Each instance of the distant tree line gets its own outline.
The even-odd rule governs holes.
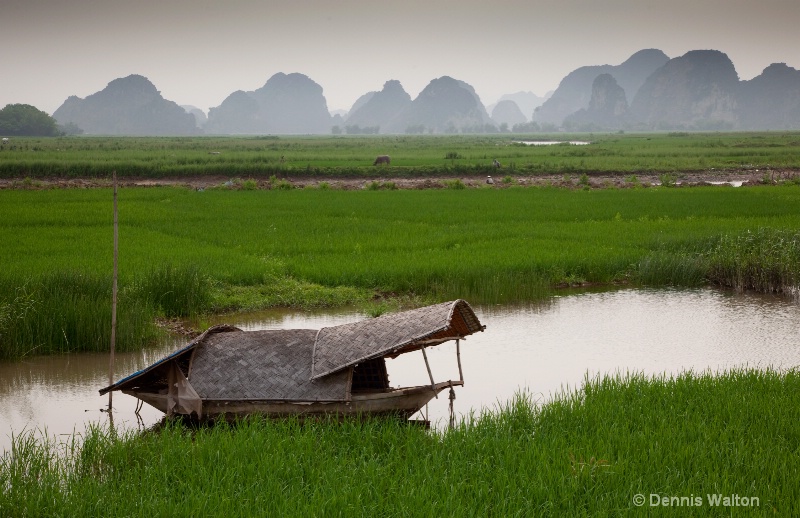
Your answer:
[[[0,112],[0,135],[5,136],[57,136],[67,134],[79,134],[83,131],[72,123],[61,127],[53,117],[31,105],[23,104],[7,104]]]

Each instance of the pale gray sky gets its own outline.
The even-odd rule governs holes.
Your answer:
[[[674,58],[696,49],[716,49],[729,55],[741,79],[751,79],[775,61],[800,69],[800,2],[796,0],[393,0],[133,0],[0,0],[0,107],[10,103],[27,103],[52,114],[70,94],[85,97],[104,88],[111,80],[136,73],[148,77],[168,100],[204,109],[217,106],[234,90],[257,90],[275,73],[303,73],[322,86],[329,109],[348,109],[361,94],[378,89],[389,79],[398,79],[413,99],[433,78],[448,75],[473,85],[484,104],[494,103],[502,94],[528,90],[540,95],[556,88],[562,77],[579,66],[621,63],[639,49],[657,48]]]

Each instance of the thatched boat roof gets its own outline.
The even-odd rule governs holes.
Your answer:
[[[161,388],[166,389],[169,370],[177,366],[202,400],[340,401],[349,399],[351,367],[361,362],[386,356],[394,356],[428,346],[463,337],[484,329],[470,306],[463,299],[352,323],[315,330],[292,329],[288,330],[245,331],[229,326],[214,326],[186,346],[153,364],[100,390],[101,395],[113,390],[148,391]]]
[[[468,303],[462,299],[402,312],[385,315],[360,322],[321,329],[316,339],[313,361],[312,379],[318,379],[337,371],[369,359],[385,356],[393,356],[418,349],[424,345],[435,345],[449,340],[461,338],[484,329]]]

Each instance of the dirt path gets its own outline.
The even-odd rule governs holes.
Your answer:
[[[749,185],[774,184],[789,180],[797,181],[800,177],[800,170],[790,169],[772,169],[762,171],[756,170],[691,172],[665,175],[657,174],[586,174],[561,174],[526,176],[506,176],[500,171],[492,180],[491,187],[500,188],[515,186],[550,186],[568,188],[624,188],[660,185],[664,179],[678,186],[729,184],[736,186]],[[436,178],[431,177],[423,178],[313,178],[288,176],[277,184],[267,179],[254,180],[259,189],[269,189],[285,185],[298,188],[327,186],[332,189],[355,190],[370,188],[427,189],[448,188],[457,179],[467,187],[484,187],[489,183],[487,178],[466,177]],[[195,189],[223,188],[234,189],[252,188],[253,184],[243,180],[219,176],[199,176],[188,178],[121,178],[118,183],[123,187],[180,186]],[[63,179],[59,178],[27,179],[0,179],[0,189],[18,189],[87,188],[110,187],[111,179],[81,178]]]

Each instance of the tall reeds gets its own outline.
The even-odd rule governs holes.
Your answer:
[[[179,267],[171,263],[165,263],[154,267],[140,274],[134,275],[134,281],[130,288],[133,296],[147,302],[167,318],[195,316],[209,309],[211,302],[211,279],[199,266],[192,264]]]
[[[452,430],[428,431],[392,420],[340,421],[336,419],[313,421],[251,419],[191,429],[172,422],[149,432],[115,435],[111,430],[91,427],[81,439],[68,442],[63,450],[28,431],[14,438],[13,451],[0,456],[0,516],[40,516],[56,512],[66,516],[148,516],[152,515],[255,516],[411,515],[418,516],[597,516],[687,514],[685,510],[651,505],[651,498],[701,496],[701,514],[726,515],[740,511],[792,517],[800,513],[800,477],[796,468],[800,383],[800,373],[766,368],[654,376],[632,373],[588,377],[582,386],[539,401],[522,391],[517,398],[461,420]],[[710,506],[707,494],[748,497],[748,509]]]
[[[90,274],[74,271],[60,271],[22,279],[0,277],[0,359],[11,359],[40,354],[107,351],[110,340],[111,304],[111,275]],[[157,339],[161,334],[155,325],[155,317],[191,316],[206,310],[210,302],[209,280],[193,267],[180,268],[167,265],[142,273],[142,281],[123,286],[120,292],[118,310],[117,349],[121,351],[138,350]]]
[[[709,266],[709,279],[718,284],[734,288],[740,291],[749,290],[764,292],[792,292],[800,288],[800,230],[768,228],[762,227],[736,234],[725,234],[707,255]]]

